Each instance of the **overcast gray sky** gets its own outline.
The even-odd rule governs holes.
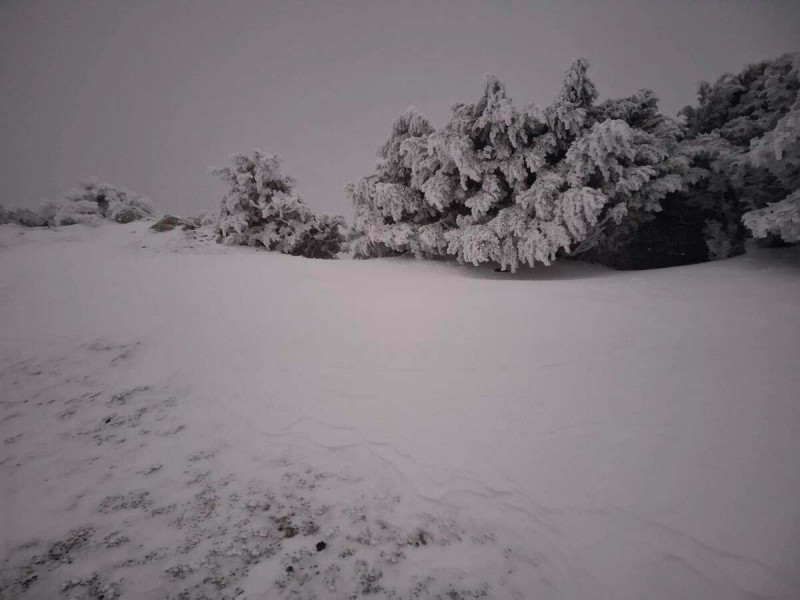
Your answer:
[[[603,98],[625,95],[645,86],[655,90],[667,115],[694,100],[697,82],[800,47],[800,1],[647,1],[618,0],[530,2],[511,0],[458,1],[454,0],[265,1],[0,0],[0,201],[7,206],[34,206],[73,187],[83,176],[93,175],[150,196],[160,211],[187,215],[215,205],[223,189],[208,172],[208,166],[226,164],[230,153],[258,148],[283,155],[285,171],[298,179],[300,192],[315,210],[352,215],[343,191],[344,184],[370,171],[394,118],[413,104],[438,127],[447,119],[452,103],[476,99],[488,71],[504,80],[516,105],[549,103],[558,90],[563,72],[574,57],[585,55],[592,65],[590,73]]]

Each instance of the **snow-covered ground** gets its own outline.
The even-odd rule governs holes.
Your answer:
[[[0,226],[0,480],[2,486],[0,598],[348,598],[715,599],[800,597],[800,249],[762,250],[728,261],[658,271],[622,273],[584,264],[562,264],[512,276],[472,267],[398,259],[317,261],[193,241],[181,232],[153,234],[142,223],[39,231]]]

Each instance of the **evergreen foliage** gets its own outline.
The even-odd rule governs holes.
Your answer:
[[[410,109],[395,121],[389,138],[378,152],[379,161],[375,172],[348,186],[347,191],[356,211],[351,237],[354,256],[364,258],[408,252],[420,257],[456,256],[460,261],[475,264],[492,261],[513,272],[522,264],[550,264],[559,256],[609,252],[631,239],[639,225],[659,211],[664,197],[685,189],[697,177],[687,157],[677,152],[682,133],[677,123],[658,114],[656,96],[649,91],[595,105],[597,90],[587,75],[588,63],[579,58],[568,69],[561,92],[552,105],[542,110],[532,105],[520,110],[514,106],[502,81],[488,75],[482,94],[474,104],[457,103],[448,122],[437,131],[415,110]]]
[[[272,251],[315,258],[332,258],[340,251],[344,238],[341,231],[345,221],[339,216],[316,215],[307,207],[295,189],[295,180],[281,173],[281,159],[276,155],[267,155],[257,150],[252,156],[237,154],[232,157],[232,166],[217,169],[213,172],[222,178],[229,189],[221,201],[218,214],[211,224],[218,242],[233,245],[261,246]]]
[[[687,123],[688,137],[682,150],[693,159],[693,164],[706,171],[706,175],[692,191],[688,199],[709,215],[707,229],[709,248],[713,256],[723,257],[743,250],[744,231],[741,226],[742,221],[756,237],[780,236],[785,243],[792,240],[798,210],[796,193],[800,185],[800,52],[747,66],[740,74],[725,74],[713,84],[702,83],[698,92],[699,106],[683,108],[682,113]]]

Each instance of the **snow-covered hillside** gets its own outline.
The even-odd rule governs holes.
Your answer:
[[[675,599],[798,598],[800,582],[800,249],[762,250],[728,261],[657,271],[623,273],[583,264],[561,264],[511,276],[480,268],[400,259],[317,261],[193,241],[180,231],[154,235],[140,223],[43,231],[0,226],[0,472],[2,507],[0,598],[398,598]]]

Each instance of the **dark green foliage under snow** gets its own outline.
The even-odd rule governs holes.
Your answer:
[[[408,253],[427,258],[451,255],[470,263],[494,262],[513,271],[521,264],[548,264],[562,256],[595,260],[623,268],[666,266],[729,256],[743,249],[742,215],[782,199],[764,212],[751,214],[744,221],[754,232],[779,231],[788,242],[794,229],[785,225],[798,184],[797,55],[789,55],[747,69],[740,76],[725,76],[715,86],[701,85],[700,107],[684,109],[685,124],[660,114],[654,93],[644,89],[631,96],[597,103],[597,90],[588,77],[586,60],[576,60],[567,72],[561,93],[548,108],[514,107],[501,81],[489,76],[479,100],[472,104],[457,103],[448,122],[438,131],[412,108],[395,121],[389,139],[379,150],[376,171],[347,187],[356,214],[350,236],[354,256],[363,258]]]

